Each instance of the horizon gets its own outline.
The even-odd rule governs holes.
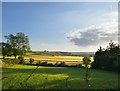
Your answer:
[[[6,41],[4,37],[5,35],[14,34],[14,35],[18,32],[23,32],[27,37],[28,35],[30,45],[32,50],[35,51],[42,51],[46,50],[51,51],[72,52],[96,52],[101,45],[104,48],[106,48],[111,39],[115,44],[118,40],[118,28],[117,30],[118,24],[118,19],[117,21],[118,13],[118,7],[117,2],[75,2],[45,2],[36,2],[32,3],[28,2],[10,2],[12,3],[7,2],[3,2],[2,5],[2,17],[3,15],[2,22],[2,29],[3,27],[2,36],[2,41],[4,42]]]
[[[86,53],[94,53],[96,52],[91,52],[87,51],[89,52],[79,51],[53,51],[45,50],[43,51],[32,51],[33,52],[44,52],[45,51],[50,52],[73,52]]]

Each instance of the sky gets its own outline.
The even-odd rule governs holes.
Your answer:
[[[118,19],[118,3],[116,2],[70,2],[20,2],[3,2],[2,5],[2,41],[7,41],[4,37],[5,35],[14,34],[14,35],[18,32],[24,32],[29,38],[29,42],[32,50],[37,51],[42,51],[46,50],[51,51],[65,51],[69,52],[73,51],[80,52],[96,52],[100,45],[101,46],[106,47],[110,41],[111,40],[117,42],[118,29],[117,28],[118,26],[117,21],[118,23],[117,17]]]

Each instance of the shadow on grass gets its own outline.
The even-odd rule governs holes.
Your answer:
[[[20,85],[22,89],[27,89],[31,88],[30,89],[34,88],[47,89],[51,88],[52,89],[62,89],[60,88],[67,89],[71,87],[68,85],[68,81],[72,78],[73,78],[78,77],[83,75],[83,70],[81,74],[80,69],[76,68],[72,68],[58,67],[49,67],[41,66],[37,68],[33,74],[34,75],[31,75],[31,72],[36,68],[26,68],[28,69],[24,68],[3,68],[3,74],[4,74],[8,75],[7,74],[11,75],[9,74],[21,75],[21,78],[24,74],[24,73],[26,74],[27,72],[28,76],[25,77],[22,83],[22,86],[20,80],[20,79],[15,80],[15,83],[13,80],[14,86],[16,82],[20,84],[17,85]],[[30,79],[35,76],[35,80],[36,78],[41,81],[40,79],[38,79],[36,75],[41,75],[43,74],[47,74],[49,76],[48,78],[45,76],[43,77],[42,81],[43,80],[42,84],[35,84],[35,85],[28,81],[32,80]],[[47,79],[49,79],[49,77],[52,77],[53,79],[55,75],[56,78],[57,76],[61,76],[62,75],[64,76],[58,80],[59,79],[56,79],[55,77],[55,79],[51,81],[47,81]],[[30,74],[32,77],[27,81],[26,80],[29,76]],[[11,83],[11,86],[8,88],[14,88],[14,87]],[[78,74],[76,74],[76,71],[78,71]],[[79,73],[80,71],[81,75]],[[75,88],[77,86],[76,84]],[[71,78],[69,78],[70,76]],[[65,79],[62,79],[63,78]],[[25,84],[26,83],[28,84]]]
[[[41,82],[37,84],[29,84],[31,83],[24,84],[24,86],[19,89],[86,89],[86,82],[85,84],[84,80],[80,82],[81,81],[76,80],[70,81],[70,78],[67,82],[66,79],[57,80],[49,81],[45,80],[47,79],[44,80],[43,78],[44,82],[41,83]]]
[[[84,76],[85,70],[82,68],[74,68],[58,67],[52,67],[40,66],[36,69],[36,66],[33,68],[25,68],[23,64],[23,68],[3,68],[3,72],[2,73],[6,75],[9,74],[9,75],[12,74],[21,75],[21,78],[16,80],[15,82],[13,81],[14,84],[13,85],[11,89],[14,88],[15,88],[15,83],[19,85],[20,85],[19,89],[86,89],[86,84],[84,80]],[[100,86],[105,88],[115,88],[115,86],[111,87],[114,83],[113,81],[113,83],[111,82],[112,85],[111,86],[108,84],[109,77],[107,77],[108,76],[110,76],[109,74],[110,74],[113,75],[110,73],[106,76],[105,74],[107,73],[104,74],[104,71],[93,70],[93,69],[91,70],[94,75],[93,77],[92,75],[92,80],[90,80],[91,84],[91,87],[89,88],[100,88]],[[37,75],[41,75],[42,74],[47,74],[49,76],[51,75],[53,79],[54,77],[54,75],[58,75],[58,77],[60,73],[61,74],[66,75],[66,77],[58,79],[50,80],[52,81],[50,81],[46,79],[50,79],[45,76],[44,77],[39,79],[37,76]],[[27,73],[27,75],[24,79],[21,86],[20,82],[21,83],[20,79],[25,76],[21,73]],[[35,69],[37,70],[35,70],[33,74],[27,82],[26,80],[34,69]],[[35,80],[34,79],[37,79],[38,83],[36,82],[31,82]],[[103,81],[102,79],[101,77],[103,77]],[[95,79],[98,78],[100,79]],[[108,78],[108,80],[106,79],[107,78]],[[106,84],[101,84],[104,83]],[[42,83],[41,81],[42,79]],[[8,88],[10,88],[9,86]],[[83,79],[80,79],[81,78]],[[104,82],[101,82],[102,81]]]
[[[53,74],[54,75],[54,74],[61,74],[61,73],[64,74],[64,73],[70,73],[70,74],[73,74],[76,73],[77,70],[79,72],[81,73],[81,72],[84,72],[84,69],[79,69],[79,68],[66,68],[66,67],[45,67],[45,66],[39,66],[37,69],[34,73],[42,73],[42,74]],[[17,73],[23,73],[23,72],[26,72],[26,73],[31,73],[31,71],[30,70],[34,70],[35,68],[2,68],[2,74],[14,74],[14,73],[17,74]],[[82,71],[80,72],[80,71]],[[23,66],[24,66],[24,65]],[[37,66],[36,67],[37,67]]]

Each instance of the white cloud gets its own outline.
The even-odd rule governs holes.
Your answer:
[[[118,14],[117,12],[112,12],[108,14],[110,15],[108,16],[112,16],[111,17],[113,16],[113,18],[110,18],[112,19],[108,22],[102,24],[92,25],[86,28],[75,29],[72,31],[68,33],[66,33],[66,38],[72,42],[76,45],[82,47],[92,46],[99,45],[103,45],[108,44],[109,41],[112,40],[116,42],[118,38],[118,22],[117,18]]]
[[[111,15],[114,16],[118,16],[118,12],[111,12]]]

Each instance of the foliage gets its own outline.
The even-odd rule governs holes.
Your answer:
[[[21,55],[24,55],[28,50],[29,52],[30,48],[28,38],[29,37],[25,36],[25,34],[21,32],[20,32],[15,35],[11,34],[7,36],[4,37],[7,39],[7,44],[9,44],[12,48],[12,52],[11,50],[12,54],[13,56],[14,54],[15,60],[17,55],[23,56]]]
[[[83,60],[83,66],[84,66],[86,70],[85,74],[85,78],[84,78],[87,84],[87,88],[88,88],[89,84],[88,84],[90,76],[88,71],[89,71],[90,66],[91,68],[91,61],[89,57],[84,57]]]
[[[48,64],[48,62],[46,61],[37,61],[36,65],[37,65],[41,66],[39,65],[43,66],[47,66],[47,65],[51,66],[53,64]]]
[[[65,67],[63,66],[67,66],[65,62],[61,61],[59,65],[60,66]]]
[[[31,57],[29,61],[30,63],[31,65],[34,61],[33,57],[32,59]]]
[[[41,63],[41,61],[37,61],[36,65],[40,65]]]
[[[18,64],[24,64],[25,63],[24,58],[23,56],[19,56],[18,59],[20,60]]]
[[[66,63],[62,61],[61,62],[57,62],[56,61],[55,66],[63,67],[67,67]]]
[[[48,62],[47,61],[43,61],[42,60],[41,65],[45,65],[43,66],[47,65]]]
[[[118,59],[120,56],[120,46],[116,44],[115,45],[112,41],[108,44],[110,45],[106,47],[108,48],[104,49],[100,46],[100,47],[96,53],[95,52],[94,60],[93,64],[92,64],[94,68],[104,69],[117,71],[119,66],[120,66],[118,62],[120,60]]]
[[[82,68],[82,64],[77,64],[76,67],[78,68]]]
[[[55,66],[51,63],[48,63],[48,66]]]
[[[7,43],[1,42],[0,44],[0,48],[2,52],[3,60],[5,57],[6,56],[11,56],[11,52],[12,48],[11,45],[10,45]]]
[[[53,65],[58,66],[59,64],[59,62],[58,61]]]
[[[18,64],[19,63],[19,59],[11,59],[5,58],[7,59],[2,59],[2,67],[6,67],[11,65]]]
[[[84,57],[83,60],[83,64],[82,65],[86,68],[90,68],[91,66],[91,61],[89,57]]]

